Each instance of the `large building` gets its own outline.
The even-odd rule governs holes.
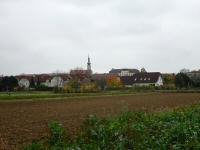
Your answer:
[[[135,69],[113,69],[109,71],[109,74],[117,75],[121,77],[124,76],[133,76],[135,74],[141,72],[139,70]]]
[[[145,72],[147,73],[139,73],[135,74],[132,76],[124,76],[120,77],[121,81],[126,87],[139,86],[162,86],[163,84],[163,80],[161,74],[158,72],[147,72],[149,73]]]

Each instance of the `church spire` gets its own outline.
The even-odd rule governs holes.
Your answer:
[[[88,56],[88,64],[91,64],[89,54]]]
[[[92,75],[91,63],[89,55],[88,56],[87,69]]]

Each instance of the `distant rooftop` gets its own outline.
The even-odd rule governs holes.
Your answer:
[[[117,74],[122,72],[123,71],[129,71],[131,73],[137,73],[141,72],[137,69],[121,68],[123,69],[114,69],[114,68],[108,72],[111,74]]]

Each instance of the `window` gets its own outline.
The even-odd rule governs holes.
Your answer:
[[[146,78],[144,78],[144,81],[146,81]]]
[[[137,81],[137,78],[135,78],[135,81]]]
[[[150,78],[147,79],[150,81]]]

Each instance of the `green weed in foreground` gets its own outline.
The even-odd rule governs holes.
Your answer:
[[[54,123],[50,124],[50,137],[45,139],[38,142],[35,142],[24,149],[25,150],[107,150],[148,149],[156,149],[160,150],[171,149],[175,150],[188,149],[200,149],[200,106],[173,111],[175,112],[148,113],[144,113],[140,112],[136,113],[127,112],[129,113],[124,113],[116,118],[100,119],[94,116],[90,116],[85,123],[84,127],[81,133],[76,138],[72,140],[63,133],[65,133],[62,127],[58,123]]]

